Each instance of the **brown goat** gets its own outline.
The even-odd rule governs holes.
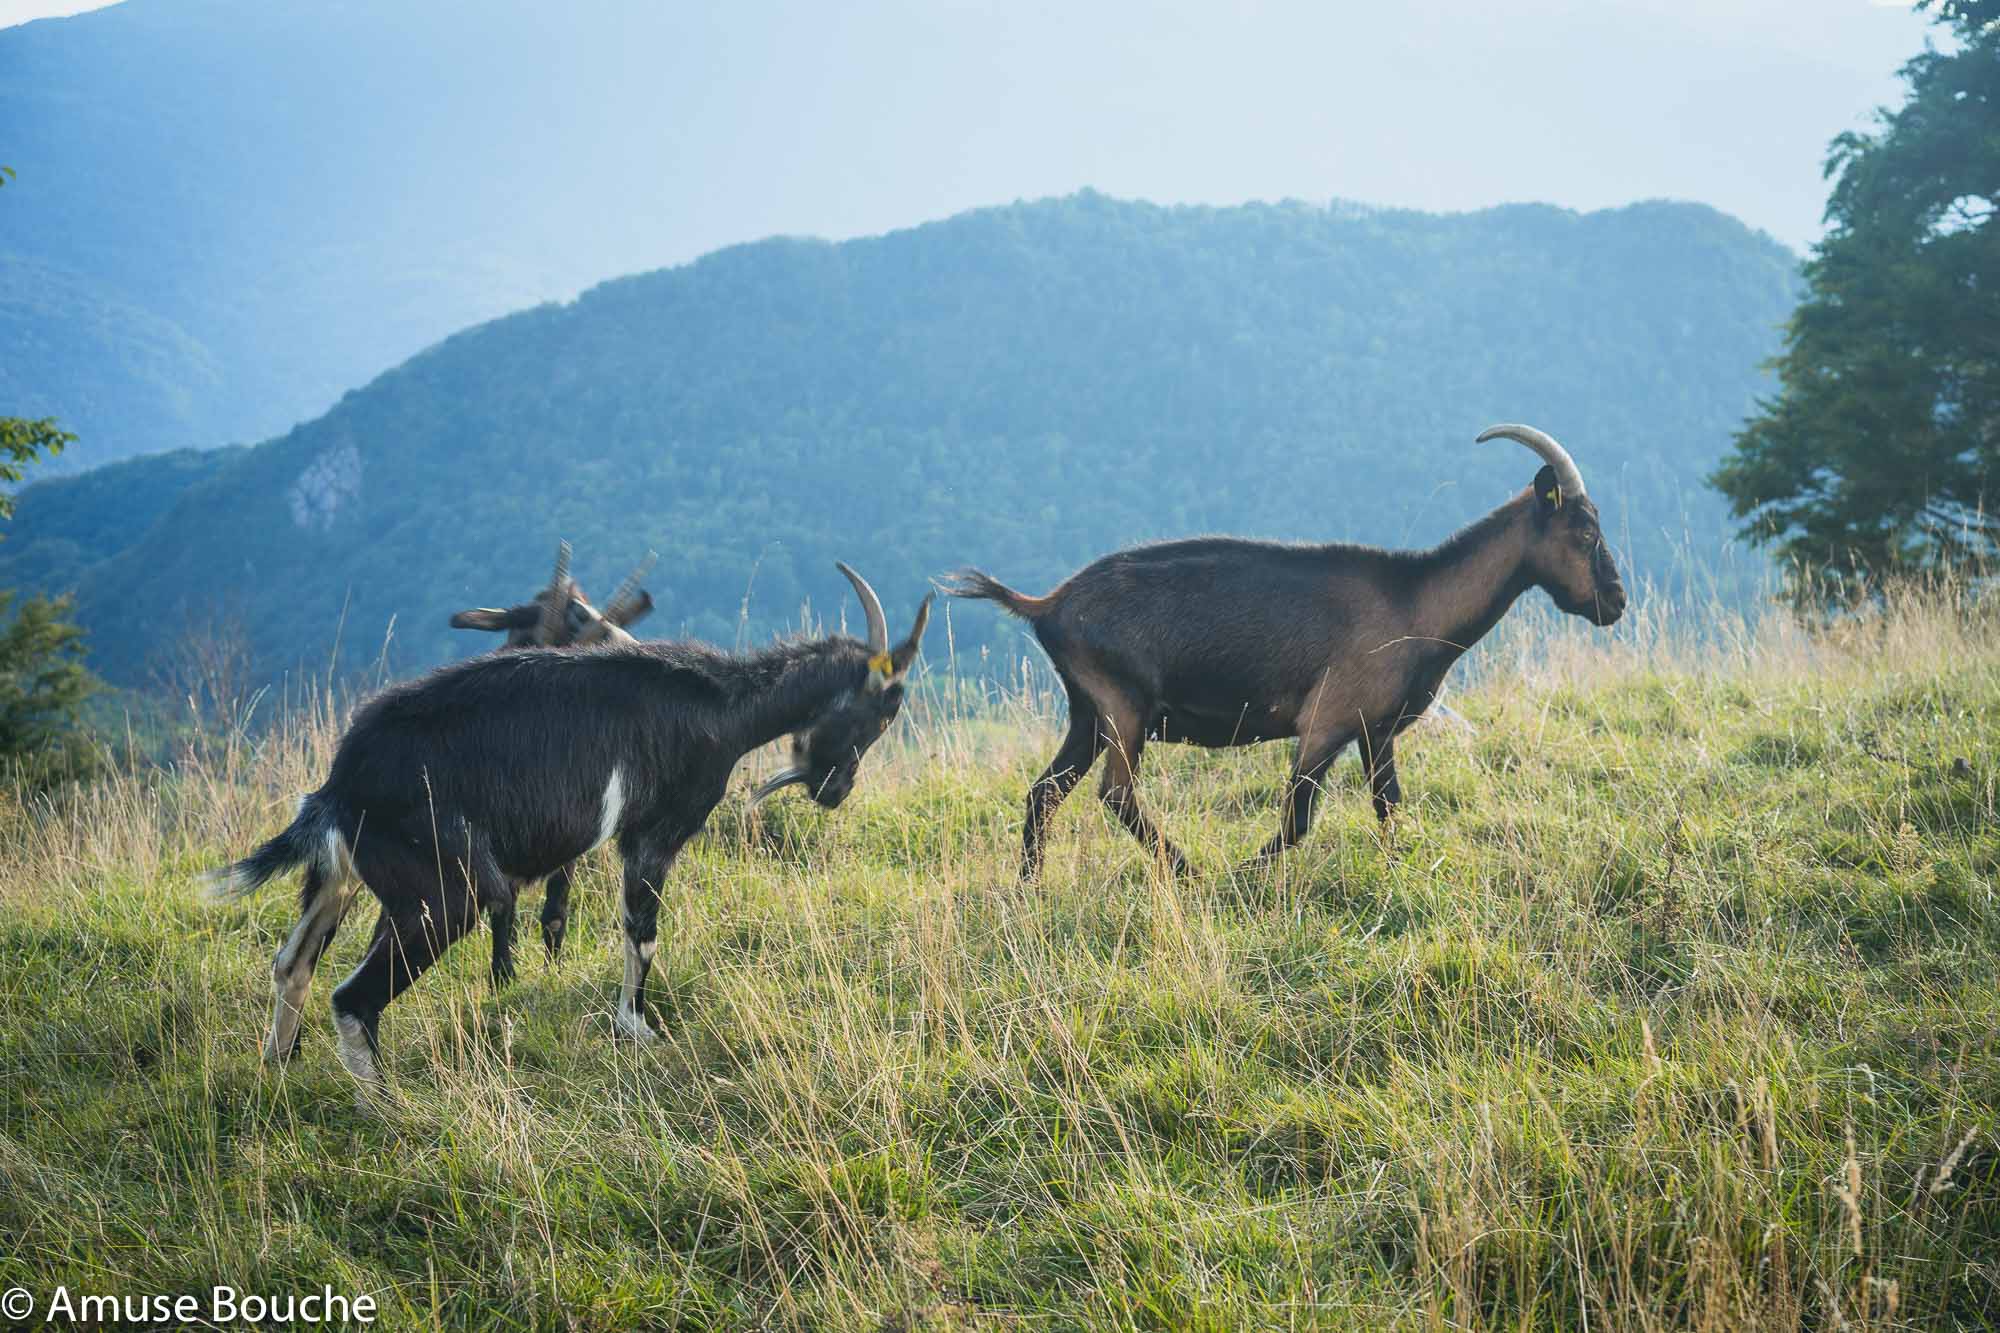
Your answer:
[[[1069,694],[1069,728],[1058,754],[1029,790],[1023,834],[1022,878],[1039,870],[1047,822],[1102,752],[1109,752],[1099,794],[1124,827],[1180,874],[1188,861],[1140,809],[1133,784],[1148,738],[1220,748],[1296,736],[1297,750],[1276,833],[1258,859],[1277,855],[1306,835],[1322,775],[1347,744],[1358,743],[1378,816],[1386,822],[1401,797],[1394,761],[1394,737],[1432,706],[1447,670],[1530,588],[1543,587],[1562,610],[1608,627],[1626,606],[1626,592],[1581,477],[1566,450],[1530,426],[1501,425],[1477,438],[1512,438],[1545,459],[1531,487],[1430,551],[1390,551],[1346,544],[1292,545],[1213,537],[1136,547],[1097,559],[1042,598],[1020,594],[977,570],[962,571],[948,591],[956,596],[994,601],[1029,622]]]

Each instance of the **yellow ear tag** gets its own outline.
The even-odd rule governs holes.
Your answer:
[[[1554,508],[1560,508],[1563,501],[1563,495],[1560,487],[1552,487],[1546,497]]]
[[[886,679],[893,675],[893,661],[889,653],[881,653],[870,658],[868,662],[869,669]]]

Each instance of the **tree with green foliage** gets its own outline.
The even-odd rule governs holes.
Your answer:
[[[14,613],[15,593],[0,590],[0,779],[35,788],[82,775],[95,768],[95,753],[84,731],[81,706],[101,685],[82,663],[84,631],[67,619],[69,598],[30,597]],[[72,437],[51,421],[0,417],[0,480],[18,481],[31,461],[58,452]],[[13,496],[0,492],[0,518],[12,512]]]
[[[33,787],[85,773],[95,766],[95,753],[84,734],[81,710],[86,699],[101,687],[82,663],[84,631],[65,618],[71,604],[67,598],[30,597],[10,616],[16,594],[0,590],[0,700],[0,775]],[[59,428],[52,418],[0,417],[0,484],[20,481],[30,463],[57,454],[77,437]],[[0,490],[0,519],[13,513],[14,496]],[[0,185],[15,175],[10,168],[0,167]]]
[[[101,686],[82,663],[84,631],[68,620],[69,599],[34,597],[21,602],[18,613],[10,614],[16,596],[0,591],[0,772],[0,776],[19,785],[38,787],[88,774],[96,765],[96,755],[83,726],[82,705]]]
[[[30,419],[0,416],[0,482],[10,483],[22,480],[27,465],[43,457],[53,457],[77,437],[60,429],[52,418]],[[11,515],[15,497],[9,492],[0,492],[0,517]]]
[[[1786,348],[1775,363],[1782,388],[1737,435],[1734,450],[1711,477],[1752,539],[1774,546],[1820,586],[1847,596],[1877,580],[1991,559],[2000,532],[2000,283],[2000,221],[2000,0],[1926,0],[1921,4],[1956,34],[1956,50],[1928,48],[1901,70],[1910,95],[1902,107],[1880,113],[1877,133],[1844,133],[1831,144],[1825,170],[1835,181],[1827,208],[1828,231],[1804,269],[1809,291],[1788,324]]]

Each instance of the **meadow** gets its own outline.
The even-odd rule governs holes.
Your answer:
[[[326,995],[364,947],[374,906],[364,895],[318,975],[299,1059],[280,1071],[260,1065],[270,959],[294,917],[295,880],[230,907],[203,902],[195,877],[275,832],[322,775],[344,708],[322,694],[257,727],[213,726],[174,766],[133,768],[59,797],[0,797],[0,1288],[372,1293],[387,1328],[1936,1329],[2000,1324],[2000,617],[1963,590],[1942,589],[1811,630],[1773,609],[1747,620],[1635,610],[1614,637],[1523,611],[1474,654],[1478,678],[1450,700],[1476,730],[1426,723],[1402,749],[1405,810],[1379,833],[1351,757],[1336,769],[1313,836],[1279,867],[1231,871],[1273,828],[1288,750],[1149,750],[1140,793],[1201,872],[1167,880],[1082,788],[1061,811],[1040,884],[1014,881],[1022,794],[1059,738],[1060,708],[1034,678],[976,705],[947,688],[907,710],[838,813],[781,798],[752,826],[735,794],[682,861],[665,895],[652,1001],[665,1041],[643,1051],[610,1037],[619,955],[614,862],[600,852],[579,879],[567,951],[547,965],[525,904],[520,978],[496,994],[483,931],[457,946],[383,1021],[393,1103],[364,1111],[333,1053]],[[932,680],[956,676],[934,632]]]

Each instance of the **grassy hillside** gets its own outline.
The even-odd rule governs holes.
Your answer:
[[[5,531],[6,544],[0,547],[0,585],[60,590],[74,587],[89,567],[124,550],[145,535],[189,488],[207,480],[241,457],[242,448],[180,449],[102,466],[80,474],[37,481],[25,496],[32,520],[25,527],[11,522]]]
[[[586,585],[600,588],[650,547],[661,551],[650,632],[734,641],[747,594],[753,634],[795,621],[801,602],[842,594],[830,562],[854,562],[895,605],[912,605],[930,577],[971,561],[1027,587],[1046,587],[1088,558],[1131,541],[1213,530],[1286,538],[1430,545],[1527,484],[1533,460],[1517,447],[1471,444],[1492,421],[1531,420],[1571,445],[1634,572],[1646,577],[1721,548],[1729,522],[1702,480],[1751,406],[1795,288],[1792,255],[1711,209],[1661,203],[1586,215],[1531,205],[1446,217],[1298,205],[1170,209],[1087,194],[978,212],[846,244],[773,240],[600,286],[570,305],[541,307],[463,332],[347,396],[325,416],[250,450],[183,492],[145,532],[108,518],[99,542],[80,542],[79,607],[100,670],[124,683],[189,623],[238,616],[263,671],[327,661],[331,625],[344,624],[349,666],[371,662],[392,619],[403,668],[486,647],[445,627],[450,612],[533,589],[560,535],[576,541]],[[0,558],[0,587],[35,574],[33,551],[62,506],[29,489]],[[969,645],[1009,641],[982,615],[965,621]],[[151,488],[142,468],[120,484]]]
[[[270,957],[292,920],[289,889],[222,910],[198,902],[192,876],[273,831],[322,772],[335,730],[324,711],[299,711],[254,747],[232,733],[169,773],[110,781],[59,805],[0,811],[0,1235],[0,1287],[172,1292],[224,1281],[245,1290],[373,1292],[395,1327],[1944,1329],[2000,1322],[2000,827],[2000,659],[1991,612],[1943,601],[1811,636],[1780,622],[1679,627],[1641,621],[1625,641],[1521,621],[1483,655],[1488,678],[1454,700],[1479,731],[1424,730],[1402,759],[1411,803],[1390,840],[1378,840],[1350,761],[1309,844],[1279,871],[1224,873],[1269,831],[1284,753],[1150,751],[1142,792],[1205,873],[1164,883],[1087,796],[1064,808],[1042,886],[1012,882],[1020,796],[1056,738],[1046,699],[1022,693],[977,713],[914,709],[837,815],[783,803],[757,839],[728,802],[668,886],[655,1004],[668,1041],[643,1053],[609,1039],[619,932],[609,864],[582,878],[569,954],[493,995],[478,934],[391,1010],[384,1032],[398,1104],[363,1116],[332,1054],[324,997],[368,937],[361,908],[322,969],[301,1060],[279,1075],[258,1066]]]

